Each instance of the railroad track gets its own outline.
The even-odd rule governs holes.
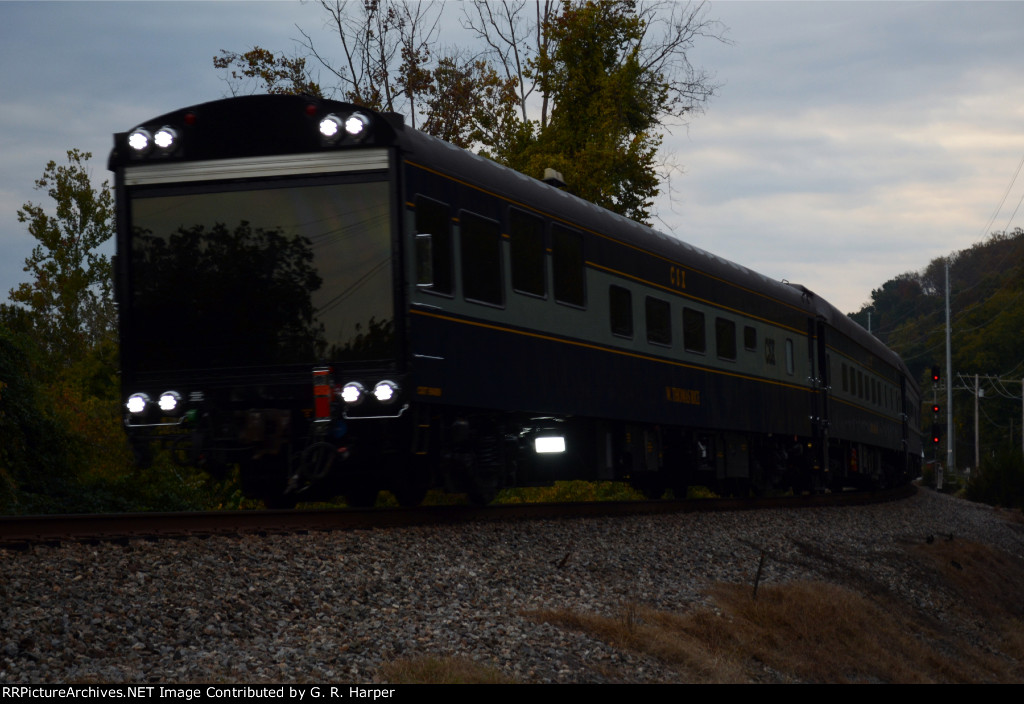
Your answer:
[[[483,507],[461,506],[429,506],[407,509],[348,509],[229,511],[62,515],[0,517],[0,549],[25,550],[34,545],[55,545],[65,542],[125,542],[135,539],[158,540],[222,535],[299,533],[318,531],[367,529],[494,521],[540,520],[695,512],[777,509],[862,505],[903,499],[917,491],[909,485],[886,491],[855,492],[763,498],[513,504],[505,504]]]

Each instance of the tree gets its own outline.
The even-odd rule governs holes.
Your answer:
[[[46,192],[56,203],[55,214],[50,214],[42,206],[28,202],[17,212],[18,220],[28,224],[28,231],[39,243],[26,260],[24,270],[32,275],[33,281],[21,284],[9,292],[10,300],[27,308],[33,330],[44,349],[60,365],[80,360],[84,354],[105,341],[111,343],[115,330],[115,312],[112,295],[112,273],[109,258],[97,252],[97,248],[114,234],[112,194],[106,181],[97,190],[92,187],[87,164],[92,154],[74,149],[67,152],[68,164],[59,166],[53,160],[48,163],[41,178],[36,180],[35,187]]]
[[[466,22],[488,48],[485,54],[518,83],[523,124],[508,139],[494,138],[497,160],[538,178],[547,166],[561,171],[570,192],[639,221],[647,221],[658,187],[658,155],[662,129],[701,109],[717,88],[707,73],[693,67],[686,55],[700,37],[723,40],[719,23],[707,19],[705,3],[688,4],[666,3],[641,4],[631,0],[527,3],[507,0],[494,4],[478,0]],[[528,14],[530,6],[536,11],[532,26]],[[526,104],[535,102],[534,119]]]
[[[233,95],[240,92],[240,85],[248,78],[261,83],[268,94],[305,94],[322,97],[320,86],[310,75],[306,67],[306,59],[301,57],[276,56],[271,52],[259,47],[255,47],[249,51],[242,54],[222,50],[219,57],[214,57],[213,61],[214,67],[228,72],[226,80]]]
[[[549,50],[530,61],[539,78],[538,88],[551,102],[550,122],[537,128],[525,149],[499,155],[509,166],[536,176],[548,166],[561,172],[570,190],[585,199],[639,221],[646,221],[657,189],[658,177],[654,166],[661,137],[652,130],[669,103],[668,86],[640,62],[639,47],[646,25],[634,12],[633,2],[589,2],[578,6],[565,2],[561,12],[548,19]]]
[[[691,65],[687,53],[701,37],[723,41],[721,25],[707,18],[706,3],[644,3],[628,0],[575,2],[571,0],[476,2],[463,6],[463,27],[478,39],[478,54],[471,55],[467,46],[452,51],[436,45],[444,3],[385,0],[319,0],[342,48],[342,63],[333,63],[304,30],[301,45],[339,82],[330,94],[369,108],[404,113],[412,126],[539,178],[548,166],[561,171],[571,192],[634,219],[646,221],[658,190],[661,131],[700,110],[717,88],[708,74]],[[241,67],[227,78],[234,85],[244,78],[262,79],[268,92],[299,92],[306,79],[296,78],[294,59],[287,62],[258,47],[240,56],[223,51],[217,68]]]
[[[420,115],[419,103],[431,82],[429,67],[433,54],[430,48],[436,41],[443,3],[427,2],[399,2],[392,0],[364,0],[360,2],[347,2],[343,0],[319,0],[341,45],[344,63],[336,65],[317,49],[308,33],[301,30],[304,48],[316,58],[324,68],[338,79],[338,88],[343,99],[372,109],[404,113],[415,129]]]

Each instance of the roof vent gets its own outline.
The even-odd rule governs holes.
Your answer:
[[[551,168],[545,168],[544,175],[542,181],[547,184],[559,188],[565,188],[567,184],[564,181],[561,173]]]

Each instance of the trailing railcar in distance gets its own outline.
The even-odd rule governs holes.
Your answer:
[[[626,479],[652,496],[698,483],[741,494],[775,487],[811,490],[899,482],[916,472],[920,461],[919,390],[899,358],[821,298],[801,287],[773,280],[403,125],[402,118],[334,101],[297,96],[249,96],[211,102],[168,113],[115,136],[109,167],[115,174],[118,228],[116,271],[126,432],[143,462],[156,442],[173,447],[175,457],[217,473],[238,464],[245,492],[276,506],[343,493],[353,505],[371,504],[380,489],[391,490],[402,504],[417,504],[431,486],[467,494],[484,504],[503,486],[542,484],[565,478]]]

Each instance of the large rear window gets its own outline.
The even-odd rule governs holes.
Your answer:
[[[129,292],[130,319],[125,347],[137,371],[148,371],[379,359],[394,357],[392,254],[387,181],[323,183],[282,182],[249,186],[158,187],[132,190]]]

